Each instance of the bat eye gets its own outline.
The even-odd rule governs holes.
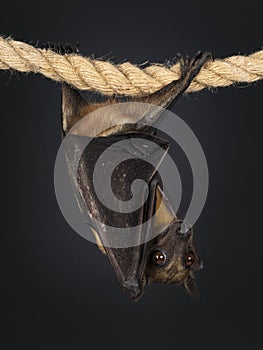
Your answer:
[[[165,264],[167,257],[166,258],[166,253],[161,250],[157,250],[155,251],[154,252],[152,258],[153,263],[158,266],[163,266]]]
[[[193,253],[188,253],[185,258],[185,264],[188,268],[189,267],[193,264],[194,260],[194,256]]]

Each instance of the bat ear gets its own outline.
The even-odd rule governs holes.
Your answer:
[[[184,286],[187,291],[190,295],[195,301],[200,301],[200,295],[198,287],[196,282],[193,276],[192,275],[188,275],[184,281]]]
[[[79,93],[78,91],[71,87],[67,84],[62,84],[62,119],[63,131],[66,133],[70,130],[72,126],[80,120],[86,113],[85,109],[88,105],[88,104],[82,97]]]

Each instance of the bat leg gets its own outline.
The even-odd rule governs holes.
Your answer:
[[[177,80],[171,82],[171,83],[157,91],[147,96],[140,98],[138,102],[143,102],[148,103],[155,104],[164,108],[170,107],[170,104],[174,102],[184,93],[206,62],[210,61],[212,58],[211,54],[207,52],[203,54],[199,52],[194,58],[190,59],[188,57],[184,58],[180,58],[179,62],[181,67],[181,77]]]
[[[181,68],[181,77],[177,80],[173,81],[166,86],[155,92],[149,95],[142,97],[138,99],[134,99],[135,102],[140,102],[152,104],[165,108],[171,108],[180,96],[185,92],[206,62],[212,60],[212,55],[208,52],[203,53],[198,52],[195,57],[191,59],[187,57],[185,58],[180,58],[179,60]],[[142,122],[147,116],[147,121],[152,124],[160,117],[160,113],[155,115],[149,116],[148,115],[143,117],[140,122]]]

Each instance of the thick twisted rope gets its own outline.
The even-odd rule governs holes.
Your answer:
[[[148,94],[156,91],[170,83],[172,81],[180,78],[180,65],[178,63],[168,68],[163,65],[153,64],[143,69],[128,62],[116,65],[109,62],[93,59],[75,54],[67,54],[61,55],[51,50],[36,48],[28,44],[8,38],[6,39],[0,36],[0,69],[5,70],[13,69],[22,72],[30,72],[39,73],[53,80],[60,82],[66,82],[81,90],[89,90],[98,91],[106,95],[111,95],[116,94],[121,95],[138,96]],[[263,78],[263,49],[248,56],[234,56],[223,59],[218,59],[208,62],[201,70],[189,87],[187,92],[195,92],[207,87],[210,88],[228,86],[233,84],[242,82],[251,83]]]

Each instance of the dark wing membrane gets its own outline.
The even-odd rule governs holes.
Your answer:
[[[156,190],[161,184],[157,169],[168,151],[169,145],[166,141],[151,134],[129,133],[92,139],[82,154],[77,169],[77,178],[72,181],[78,191],[91,220],[91,225],[95,230],[113,266],[117,276],[122,286],[131,291],[135,296],[141,288],[143,274],[146,261],[147,244],[141,244],[142,241],[149,241],[153,232],[153,220],[148,221],[155,212]],[[107,195],[107,189],[103,187],[99,190],[102,196],[98,196],[94,186],[93,176],[95,167],[102,161],[100,156],[110,148],[108,162],[111,163],[120,158],[120,154],[124,156],[125,160],[116,166],[112,174],[111,189],[114,195],[110,207],[104,205],[100,199]],[[147,190],[143,185],[136,202],[141,205],[134,212],[123,212],[122,206],[132,198],[131,185],[137,179],[142,179],[147,185]],[[140,139],[144,142],[148,141],[147,148],[139,147],[135,139]],[[101,178],[108,176],[106,163],[100,173]],[[77,144],[79,136],[69,135],[73,143]],[[74,162],[74,157],[67,161]],[[123,231],[123,235],[118,234]],[[121,141],[125,141],[124,145]]]
[[[105,247],[106,252],[113,266],[118,279],[124,289],[125,289],[132,293],[133,297],[136,298],[141,294],[143,286],[143,279],[145,268],[149,243],[145,241],[145,243],[137,245],[133,247],[121,248],[117,248]],[[156,201],[156,189],[158,180],[154,178],[149,187],[149,196],[147,202],[142,209],[145,220],[150,219],[154,213]],[[138,235],[137,240],[139,240],[139,236],[143,234],[150,239],[153,229],[153,221],[148,221],[143,233],[139,227],[135,234]]]

